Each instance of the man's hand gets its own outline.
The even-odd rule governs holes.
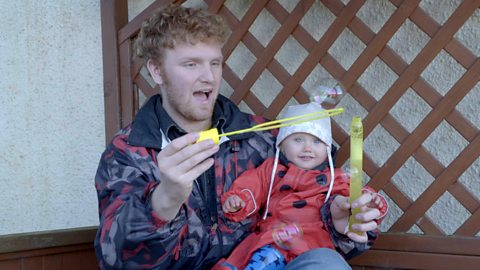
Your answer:
[[[215,163],[211,156],[219,150],[219,146],[215,144],[212,140],[207,140],[195,143],[198,138],[198,133],[189,133],[172,141],[157,155],[157,161],[161,182],[152,193],[152,206],[161,219],[168,221],[174,218],[177,214],[181,206],[186,200],[192,191],[193,181]]]
[[[368,238],[366,232],[374,230],[377,228],[377,223],[375,220],[380,217],[380,213],[379,209],[383,207],[382,199],[375,193],[365,192],[356,200],[350,206],[349,198],[340,195],[336,196],[331,205],[331,212],[333,225],[338,232],[346,235],[352,240],[356,242],[367,242]],[[356,219],[361,222],[351,226],[354,230],[362,232],[362,236],[348,230],[348,222],[351,208],[360,208],[360,212],[356,215]]]
[[[243,208],[246,205],[244,201],[240,199],[241,198],[236,195],[232,195],[226,199],[223,205],[223,211],[226,213],[231,213],[236,212]]]

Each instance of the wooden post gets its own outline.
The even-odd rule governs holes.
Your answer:
[[[103,56],[104,93],[106,144],[110,141],[115,133],[120,129],[122,124],[120,116],[121,108],[120,100],[121,96],[120,91],[120,80],[118,34],[119,29],[128,22],[128,4],[127,0],[101,0],[101,7],[102,42]]]

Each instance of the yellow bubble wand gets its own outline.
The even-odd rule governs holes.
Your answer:
[[[357,117],[353,117],[351,124],[350,135],[350,175],[351,173],[350,182],[350,197],[349,202],[350,204],[354,201],[361,196],[362,182],[362,176],[363,168],[362,170],[363,152],[363,127],[362,123],[361,118]],[[360,235],[363,233],[352,229],[352,225],[360,222],[354,216],[360,212],[360,208],[352,208],[351,215],[349,219],[349,231],[353,232]]]
[[[218,145],[220,140],[219,138],[224,136],[228,136],[250,132],[269,130],[286,126],[289,126],[323,118],[337,115],[345,111],[343,108],[334,108],[336,109],[323,110],[316,112],[293,117],[287,118],[271,121],[256,125],[252,127],[240,130],[219,134],[217,129],[215,128],[200,132],[200,136],[197,142],[209,139],[212,139]]]

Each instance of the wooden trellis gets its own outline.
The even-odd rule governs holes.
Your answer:
[[[307,12],[318,1],[312,0],[291,1],[297,4],[289,11],[277,0],[254,0],[241,18],[236,16],[224,1],[204,0],[209,10],[221,14],[233,28],[230,37],[223,49],[224,58],[228,59],[241,42],[256,59],[253,64],[241,79],[234,66],[224,65],[224,80],[234,90],[230,97],[234,102],[247,106],[255,113],[273,119],[291,99],[301,104],[309,100],[302,90],[302,84],[313,71],[319,65],[345,86],[349,95],[367,112],[364,118],[364,133],[367,138],[378,126],[384,129],[400,144],[380,167],[369,155],[365,155],[364,171],[372,179],[368,185],[385,193],[402,212],[369,252],[351,261],[356,268],[374,269],[382,267],[392,268],[441,269],[480,269],[480,239],[477,235],[480,227],[480,200],[457,179],[480,157],[480,130],[455,107],[478,84],[480,76],[480,59],[453,36],[480,7],[480,0],[463,0],[443,24],[437,23],[426,11],[419,7],[420,0],[389,0],[395,10],[377,33],[356,16],[358,12],[367,2],[363,0],[350,1],[346,4],[339,0],[320,1],[335,17],[325,33],[317,40],[299,23]],[[107,141],[121,127],[131,122],[143,100],[158,92],[142,70],[142,62],[132,58],[132,44],[142,21],[156,9],[173,1],[156,1],[129,22],[127,0],[102,0],[102,15],[106,122]],[[448,123],[467,143],[454,160],[445,165],[424,147],[424,142],[442,122]],[[441,52],[445,52],[463,67],[465,71],[444,96],[420,75]],[[451,235],[447,235],[425,212],[446,192],[453,196],[470,215]],[[435,180],[413,201],[391,180],[409,158],[414,158]],[[428,36],[428,41],[409,64],[387,44],[399,29],[408,20]],[[410,88],[432,108],[412,131],[408,131],[391,113],[391,109],[406,93]],[[380,99],[375,98],[357,82],[375,59],[380,59],[398,76]],[[346,28],[366,46],[347,70],[329,51]],[[275,56],[289,38],[295,39],[308,54],[292,74]],[[261,12],[268,12],[280,25],[265,47],[249,30]],[[269,105],[251,89],[266,69],[283,87]],[[345,164],[349,155],[349,134],[335,121],[333,125],[334,138],[340,147],[336,163]],[[412,226],[417,226],[424,234],[408,233]]]

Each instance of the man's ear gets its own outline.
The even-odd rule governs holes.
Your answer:
[[[156,83],[160,85],[163,83],[163,79],[161,75],[160,68],[153,60],[149,59],[147,62],[147,68],[151,75],[153,79]]]

